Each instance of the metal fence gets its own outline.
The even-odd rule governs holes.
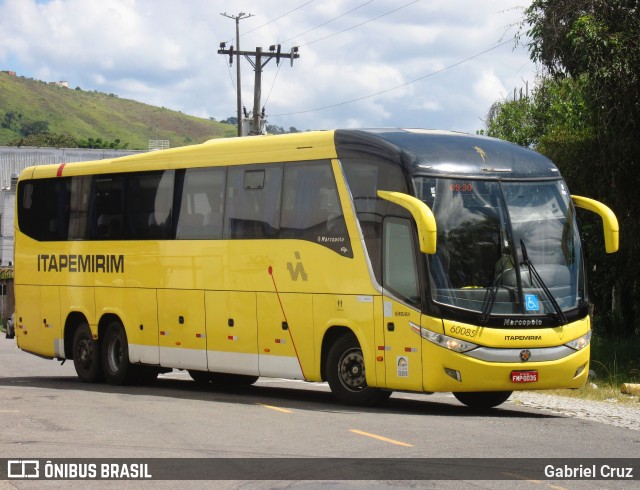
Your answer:
[[[57,148],[15,147],[0,147],[0,186],[5,189],[10,187],[12,176],[18,176],[22,170],[30,166],[38,165],[66,163],[83,161],[98,160],[118,157],[143,152],[136,150],[118,150],[66,148],[56,149]]]

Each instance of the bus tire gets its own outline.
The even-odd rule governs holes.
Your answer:
[[[112,321],[107,327],[102,342],[102,365],[105,377],[107,382],[112,385],[122,385],[131,384],[136,381],[138,372],[135,366],[129,362],[128,346],[126,334],[121,324],[116,321]]]
[[[73,336],[72,351],[74,366],[78,377],[84,382],[91,383],[95,383],[103,380],[103,374],[100,356],[99,344],[93,337],[90,327],[87,323],[81,323],[76,329]]]
[[[135,384],[144,385],[149,385],[154,383],[157,379],[161,371],[157,368],[149,366],[132,366],[132,368],[136,368]]]
[[[349,405],[361,405],[366,406],[375,404],[387,399],[391,395],[390,391],[369,387],[366,382],[364,357],[360,346],[354,334],[347,334],[338,338],[331,347],[328,353],[326,368],[326,379],[334,396],[340,401]]]
[[[505,402],[511,395],[513,391],[498,391],[494,392],[454,392],[453,394],[457,400],[470,408],[475,409],[487,409],[495,407]]]

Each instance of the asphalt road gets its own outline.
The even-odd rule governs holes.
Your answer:
[[[473,412],[456,401],[451,394],[422,395],[395,393],[384,405],[373,408],[345,407],[334,400],[326,385],[262,378],[252,387],[233,390],[199,386],[183,370],[162,375],[153,386],[115,387],[103,384],[84,384],[77,379],[72,362],[64,363],[42,359],[20,351],[13,340],[0,339],[0,459],[67,458],[181,458],[315,458],[431,458],[447,458],[463,462],[471,458],[500,458],[491,464],[505,458],[541,458],[553,463],[561,458],[593,458],[638,458],[640,454],[640,431],[562,415],[548,413],[510,401],[491,411]],[[374,471],[372,481],[307,481],[295,478],[295,485],[288,481],[216,481],[216,488],[325,488],[333,485],[339,488],[368,488],[375,486],[399,488],[513,488],[513,481],[457,481],[382,481]],[[619,480],[550,480],[522,477],[516,472],[511,474],[522,488],[632,488],[638,481]],[[175,482],[75,482],[79,487],[175,488]],[[11,480],[0,483],[0,488],[67,488],[71,482]],[[182,486],[210,488],[206,482],[189,482]],[[637,459],[634,472],[640,472]]]

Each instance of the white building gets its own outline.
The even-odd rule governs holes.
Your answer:
[[[37,148],[23,147],[19,148],[11,147],[0,147],[0,267],[12,266],[14,261],[13,253],[14,243],[14,226],[16,187],[18,176],[22,170],[30,166],[38,165],[68,163],[81,161],[98,160],[133,154],[142,152],[134,150],[75,149]]]

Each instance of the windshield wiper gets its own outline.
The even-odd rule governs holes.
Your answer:
[[[506,256],[508,261],[510,257],[505,254],[500,262],[500,271],[496,275],[495,279],[491,287],[487,289],[483,302],[483,306],[481,311],[480,322],[482,324],[487,324],[490,315],[496,300],[498,291],[501,286],[501,282],[506,270],[504,257]]]
[[[536,269],[529,257],[523,240],[521,238],[520,242],[523,260],[521,264],[527,266],[531,277],[535,278],[554,309],[563,326],[568,323],[567,318],[551,292]]]

